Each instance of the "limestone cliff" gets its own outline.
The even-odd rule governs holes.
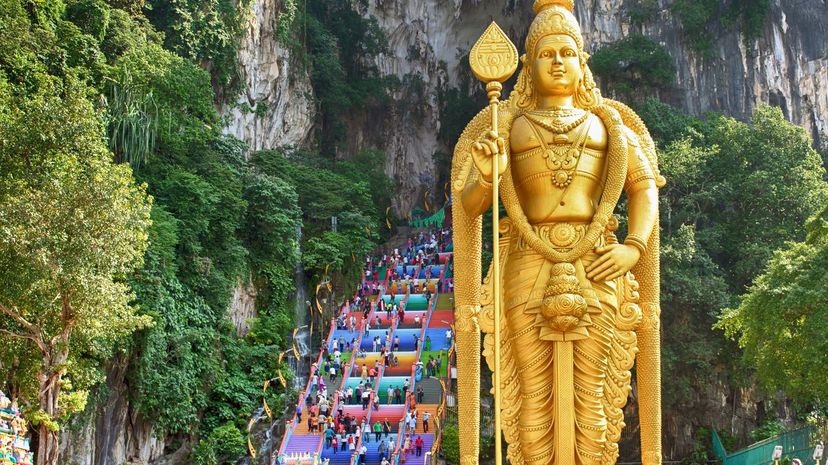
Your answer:
[[[106,395],[96,406],[94,412],[94,419],[90,420],[84,416],[75,419],[70,427],[62,433],[61,443],[60,464],[69,465],[181,465],[187,462],[190,450],[189,442],[185,441],[173,450],[164,450],[169,447],[164,436],[155,433],[152,420],[135,411],[129,400],[127,373],[128,363],[125,357],[119,356],[107,366]]]
[[[756,105],[763,102],[781,107],[789,120],[806,127],[817,141],[828,132],[828,33],[828,9],[823,1],[815,0],[794,2],[774,0],[769,17],[758,40],[747,41],[737,28],[710,30],[716,44],[711,57],[704,58],[689,48],[679,20],[669,13],[673,0],[660,0],[658,14],[642,25],[631,25],[624,0],[577,0],[576,13],[582,25],[588,50],[593,51],[635,32],[642,33],[665,46],[672,56],[678,71],[676,85],[663,95],[669,102],[693,114],[716,111],[739,118],[747,118]],[[418,75],[428,88],[426,114],[419,125],[411,125],[404,115],[396,115],[397,129],[387,136],[388,173],[400,180],[400,167],[413,167],[414,174],[401,182],[407,193],[439,186],[415,186],[418,179],[433,180],[434,163],[432,154],[439,150],[450,151],[451,147],[441,147],[437,140],[441,115],[433,97],[439,90],[457,85],[459,80],[468,74],[467,53],[487,24],[494,18],[520,46],[532,17],[532,0],[370,0],[364,13],[375,16],[388,37],[391,53],[378,59],[381,71],[401,77]],[[399,206],[409,207],[417,204],[402,198]]]
[[[255,0],[252,6],[248,28],[242,39],[238,58],[240,67],[241,94],[233,102],[225,102],[221,111],[225,119],[225,133],[231,134],[246,142],[252,150],[264,150],[287,146],[300,146],[308,143],[315,115],[309,78],[296,63],[290,51],[276,39],[280,14],[283,6],[281,0]]]
[[[739,118],[746,118],[757,104],[764,102],[781,107],[790,120],[807,128],[817,142],[828,132],[828,7],[820,0],[793,2],[775,0],[759,39],[746,41],[738,28],[711,28],[716,43],[711,56],[703,58],[689,46],[680,21],[671,14],[672,0],[661,0],[655,16],[641,25],[631,24],[624,0],[578,0],[576,8],[590,52],[633,33],[642,33],[664,45],[675,61],[677,76],[676,85],[662,95],[669,102],[695,115],[714,110]],[[377,65],[384,74],[397,76],[402,82],[417,82],[417,91],[405,85],[393,97],[402,104],[383,117],[383,124],[368,123],[373,120],[356,114],[350,147],[354,150],[379,144],[388,154],[386,172],[399,183],[401,195],[396,199],[398,213],[404,214],[411,208],[421,204],[424,191],[437,192],[434,153],[452,151],[438,142],[442,114],[437,95],[441,91],[455,86],[468,75],[467,54],[484,27],[494,18],[519,45],[532,19],[531,0],[369,0],[361,6],[363,15],[375,17],[388,38],[390,52],[377,58]],[[246,141],[254,149],[308,145],[314,124],[314,107],[308,73],[300,66],[291,66],[295,59],[276,39],[281,0],[261,0],[254,3],[249,30],[244,36],[239,57],[244,90],[236,101],[225,105],[226,131]]]

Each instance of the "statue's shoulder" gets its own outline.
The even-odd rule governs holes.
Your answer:
[[[509,136],[509,141],[512,153],[520,153],[538,146],[539,141],[537,141],[529,122],[526,117],[522,115],[519,115],[513,118]]]

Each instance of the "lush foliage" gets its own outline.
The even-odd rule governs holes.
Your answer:
[[[445,459],[448,464],[456,465],[460,465],[459,436],[459,430],[457,424],[451,422],[447,422],[442,433],[442,449]]]
[[[640,25],[654,18],[659,8],[659,4],[658,0],[626,0],[624,5],[630,18],[634,24]]]
[[[146,6],[147,16],[160,32],[164,33],[164,43],[167,48],[196,63],[203,64],[212,70],[217,87],[238,89],[237,70],[237,54],[248,8],[250,4],[249,0],[149,0]]]
[[[57,431],[60,423],[85,406],[90,388],[100,379],[89,359],[108,357],[115,341],[150,323],[149,318],[137,315],[125,276],[141,264],[147,240],[151,202],[143,186],[137,186],[128,165],[114,165],[103,136],[103,124],[85,96],[88,90],[71,72],[61,78],[37,72],[26,85],[7,84],[5,73],[0,75],[0,235],[0,351],[0,370],[29,402],[27,407],[40,427],[39,464],[53,461],[58,455]]]
[[[194,451],[193,465],[218,465],[222,463],[231,462],[236,458],[245,453],[245,439],[241,431],[233,423],[228,423],[213,430],[208,437],[200,442]]]
[[[710,30],[725,30],[732,27],[738,27],[747,41],[755,39],[761,34],[770,11],[770,0],[677,0],[672,7],[672,12],[680,19],[687,40],[688,46],[705,57],[711,57],[713,44],[716,38]]]
[[[828,322],[828,207],[807,222],[807,236],[804,241],[788,243],[774,254],[763,274],[753,284],[738,306],[725,312],[719,324],[728,335],[737,339],[746,359],[755,366],[758,379],[770,390],[781,390],[802,403],[825,407],[828,393],[819,367],[823,366],[828,348],[824,335],[824,329]]]
[[[309,274],[322,274],[325,268],[346,273],[358,269],[358,257],[375,246],[393,187],[382,172],[383,153],[364,151],[347,161],[306,153],[287,158],[274,152],[250,157],[241,141],[221,135],[214,89],[223,93],[234,89],[235,59],[246,3],[142,0],[45,0],[34,3],[0,0],[0,173],[2,272],[2,303],[21,311],[47,335],[62,331],[56,285],[73,291],[72,341],[68,359],[54,370],[64,373],[59,413],[32,412],[30,418],[54,432],[78,410],[96,411],[94,391],[102,389],[104,363],[116,348],[127,362],[131,405],[155,421],[156,430],[185,441],[199,437],[192,458],[197,463],[230,463],[244,451],[244,430],[251,413],[261,404],[261,382],[276,375],[279,353],[288,347],[294,305],[291,299],[301,246]],[[326,55],[322,41],[310,56],[318,59],[318,83],[339,85],[332,94],[319,93],[337,111],[356,106],[375,83],[351,56],[362,50],[366,57],[382,48],[378,29],[358,16],[328,11],[325,24],[336,32],[331,41],[347,53]],[[29,347],[30,340],[1,336],[0,374],[10,390],[36,409],[40,356]],[[232,323],[227,312],[235,289],[255,288],[258,316],[253,321]],[[339,101],[336,91],[351,92],[347,85],[356,76],[366,76],[361,92]],[[271,388],[268,403],[275,412],[282,410],[286,393]],[[327,59],[340,63],[342,72],[326,82]],[[27,328],[5,320],[0,328],[10,333]],[[330,232],[330,216],[339,216],[339,231]],[[251,328],[245,337],[237,336],[237,325]],[[147,192],[155,199],[150,209]]]
[[[828,202],[828,193],[821,161],[803,130],[785,121],[779,109],[760,106],[749,124],[714,115],[702,120],[683,115],[662,103],[646,101],[639,105],[641,114],[662,148],[660,155],[661,169],[669,182],[662,192],[662,293],[664,345],[663,354],[665,391],[671,393],[666,399],[670,408],[689,405],[693,398],[692,388],[723,377],[733,382],[745,382],[746,369],[739,364],[739,350],[716,330],[711,330],[723,309],[733,305],[762,269],[775,251],[791,240],[801,240],[805,235],[804,222]]]
[[[387,41],[375,18],[365,18],[348,2],[333,0],[307,1],[307,10],[299,14],[303,16],[294,22],[297,36],[302,35],[307,47],[305,51],[315,97],[318,103],[320,123],[317,138],[323,154],[332,157],[346,140],[349,120],[357,114],[367,115],[373,112],[381,112],[389,103],[389,91],[396,81],[389,77],[382,77],[372,59],[387,49]]]
[[[597,76],[605,80],[615,92],[625,97],[646,95],[655,90],[660,90],[668,89],[674,84],[676,76],[676,68],[672,58],[665,47],[642,35],[631,35],[613,44],[608,45],[596,51],[590,61],[590,66]]]
[[[282,174],[298,193],[298,202],[303,214],[303,223],[306,240],[302,243],[302,261],[309,274],[321,276],[327,270],[352,275],[361,270],[361,257],[375,246],[384,227],[384,206],[390,205],[391,187],[381,168],[384,164],[383,154],[369,151],[360,153],[353,161],[335,163],[316,155],[299,152],[286,155],[275,152],[261,152],[254,156],[253,162],[261,172],[270,175]],[[337,231],[331,230],[331,219],[337,217]]]

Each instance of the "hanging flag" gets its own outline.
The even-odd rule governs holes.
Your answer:
[[[277,371],[277,375],[280,381],[283,386],[283,388],[286,388],[286,381],[282,374],[282,372],[281,368]],[[281,367],[285,352],[281,352],[279,355],[278,365]]]
[[[321,283],[316,287],[316,291],[314,295],[314,296],[316,303],[317,308],[321,316],[322,312],[322,307],[318,296],[320,289],[323,284]]]
[[[272,412],[268,404],[266,394],[268,389],[270,385],[270,380],[266,380],[264,383],[263,392],[263,407],[268,417],[268,418],[272,420]]]
[[[254,422],[255,421],[252,417],[248,425],[248,447],[251,457],[255,459],[256,457],[256,452],[254,446],[253,448],[252,440],[250,434],[251,429]]]

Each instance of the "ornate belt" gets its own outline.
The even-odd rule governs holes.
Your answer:
[[[533,232],[544,241],[561,251],[566,251],[575,247],[585,236],[589,225],[584,223],[577,224],[563,222],[558,223],[545,223],[536,225],[532,225]],[[517,238],[516,249],[522,251],[531,249],[523,238]]]

